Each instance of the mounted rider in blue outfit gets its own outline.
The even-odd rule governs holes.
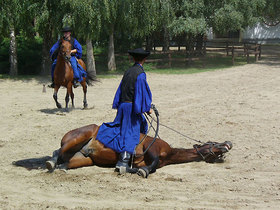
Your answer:
[[[86,72],[78,62],[77,59],[81,59],[82,55],[82,47],[81,45],[75,38],[71,37],[72,28],[68,27],[64,27],[62,30],[63,34],[63,38],[70,41],[72,47],[71,52],[71,57],[70,61],[74,76],[73,86],[78,88],[79,83],[77,82],[81,82],[83,81],[83,77],[86,77]],[[50,50],[50,56],[53,62],[51,70],[52,82],[52,84],[48,86],[54,88],[54,72],[57,60],[59,49],[61,42],[59,39],[52,47]]]

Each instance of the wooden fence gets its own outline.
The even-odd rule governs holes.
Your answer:
[[[256,63],[261,57],[261,44],[246,42],[242,42],[220,41],[206,41],[208,42],[204,42],[201,50],[191,50],[193,51],[182,50],[182,46],[178,46],[177,50],[174,50],[174,46],[173,45],[173,50],[163,51],[159,50],[155,47],[151,54],[158,54],[167,55],[168,59],[169,66],[171,66],[172,61],[180,60],[191,61],[195,60],[204,59],[208,53],[215,53],[215,54],[219,53],[223,55],[230,56],[232,57],[232,63],[234,66],[235,62],[235,57],[240,56],[246,57],[247,63],[249,63],[249,59],[250,55],[254,55]],[[183,58],[172,58],[172,54],[175,54],[173,53],[187,55]],[[162,61],[162,59],[148,59],[147,62],[153,62]]]

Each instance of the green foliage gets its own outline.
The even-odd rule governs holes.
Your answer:
[[[216,1],[210,0],[99,0],[63,0],[59,1],[49,0],[0,0],[0,41],[2,41],[0,49],[0,62],[1,72],[7,72],[8,66],[8,40],[10,27],[15,27],[18,40],[18,55],[19,73],[26,74],[39,72],[34,66],[39,66],[41,51],[42,41],[32,39],[37,31],[43,39],[53,43],[57,38],[63,25],[70,25],[74,28],[75,36],[83,41],[87,39],[93,40],[94,45],[103,49],[102,53],[106,54],[108,42],[108,36],[113,30],[115,39],[115,48],[117,53],[126,52],[130,48],[142,46],[148,36],[156,40],[162,40],[158,36],[165,32],[168,39],[179,35],[184,36],[187,40],[190,47],[199,35],[203,35],[211,26],[215,32],[225,32],[229,31],[242,30],[262,19],[271,22],[280,22],[280,0],[220,0]],[[126,58],[122,59],[118,55],[116,63],[119,69],[125,69],[128,64]],[[102,66],[106,66],[107,57],[103,55],[101,60]],[[44,43],[45,49],[49,50],[49,45]]]
[[[101,28],[101,14],[100,16],[98,1],[96,0],[83,0],[81,1],[72,0],[68,1],[63,1],[63,7],[68,8],[70,9],[66,12],[66,14],[63,20],[64,24],[71,25],[73,28],[77,33],[77,37],[79,37],[84,39],[88,39],[98,40]]]
[[[18,67],[19,65],[18,73],[22,75],[36,75],[40,73],[41,54],[42,40],[37,38],[38,39],[27,39],[27,38],[23,36],[19,36],[17,37],[18,47]],[[0,74],[8,74],[9,72],[9,39],[4,39],[1,44],[0,51]]]
[[[261,12],[261,11],[264,7],[265,3],[265,0],[225,0],[223,4],[220,8],[216,8],[215,11],[214,15],[212,18],[212,27],[213,27],[215,31],[222,32],[230,31],[243,30],[247,27],[254,24],[260,20]]]
[[[266,0],[265,2],[265,6],[263,10],[261,10],[261,15],[262,20],[270,24],[278,24],[280,21],[280,12],[279,14],[280,8],[280,0]]]
[[[9,40],[10,39],[6,38],[4,39],[3,39],[0,45],[0,74],[8,74],[9,72],[9,43],[10,45]]]

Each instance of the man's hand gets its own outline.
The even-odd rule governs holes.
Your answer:
[[[77,53],[77,49],[73,49],[72,51],[71,49],[71,55],[73,52],[73,54]]]
[[[153,109],[151,108],[147,113],[148,115],[149,113],[149,115],[153,113]]]

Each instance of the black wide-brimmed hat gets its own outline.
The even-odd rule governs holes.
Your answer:
[[[132,50],[128,50],[128,52],[132,57],[136,57],[134,56],[138,57],[145,58],[150,55],[150,52],[145,50],[141,48],[139,48]]]
[[[64,32],[72,32],[72,28],[68,26],[64,27],[63,27],[61,31]]]

